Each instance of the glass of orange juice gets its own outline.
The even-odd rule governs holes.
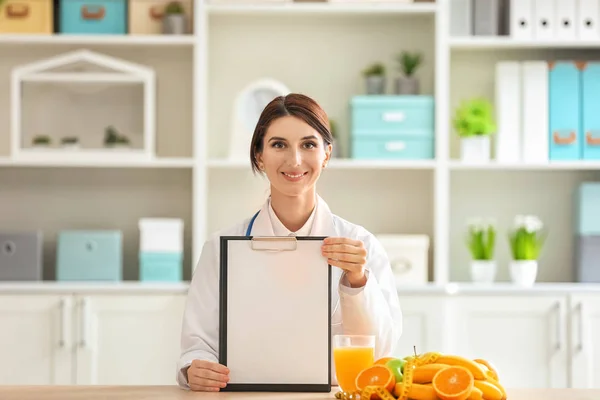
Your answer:
[[[348,393],[356,391],[355,379],[362,370],[373,365],[374,359],[375,335],[334,335],[333,353],[336,375],[337,380],[341,390]]]

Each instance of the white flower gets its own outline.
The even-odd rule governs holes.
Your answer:
[[[516,230],[523,228],[529,233],[540,231],[542,229],[543,225],[542,221],[536,216],[532,215],[516,215],[514,222],[514,226]]]

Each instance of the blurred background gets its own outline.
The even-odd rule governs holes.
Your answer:
[[[340,0],[324,1],[260,0],[97,0],[0,0],[0,328],[0,384],[81,384],[126,385],[174,384],[182,317],[187,288],[207,235],[253,215],[268,196],[268,180],[252,174],[248,157],[249,141],[261,110],[274,96],[298,91],[316,99],[328,113],[335,139],[334,158],[319,180],[318,190],[335,214],[361,225],[379,237],[389,255],[404,313],[404,332],[395,354],[405,356],[417,351],[445,351],[494,362],[506,387],[600,387],[600,141],[600,0]]]

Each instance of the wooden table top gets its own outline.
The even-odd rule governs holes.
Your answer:
[[[0,400],[97,400],[101,399],[120,400],[178,400],[201,399],[238,400],[252,399],[303,400],[328,400],[335,399],[334,394],[339,390],[335,388],[330,394],[318,393],[271,393],[235,392],[207,393],[187,391],[174,386],[4,386],[0,386]],[[600,389],[507,389],[507,400],[600,400]]]

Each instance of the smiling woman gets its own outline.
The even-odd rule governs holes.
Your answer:
[[[177,379],[181,387],[201,391],[217,391],[226,386],[229,379],[229,369],[218,362],[219,336],[219,257],[221,236],[324,236],[321,253],[332,267],[332,280],[336,286],[331,295],[332,313],[331,335],[375,335],[374,357],[379,358],[392,355],[402,332],[402,315],[389,260],[382,246],[372,234],[362,227],[347,221],[332,213],[328,206],[316,192],[316,183],[332,154],[332,137],[327,115],[316,101],[305,95],[293,93],[272,100],[262,112],[252,138],[250,151],[253,172],[265,174],[270,183],[271,195],[257,213],[234,226],[215,233],[206,241],[190,285],[182,329],[181,354],[177,370]],[[336,382],[335,365],[332,365],[332,382]]]

